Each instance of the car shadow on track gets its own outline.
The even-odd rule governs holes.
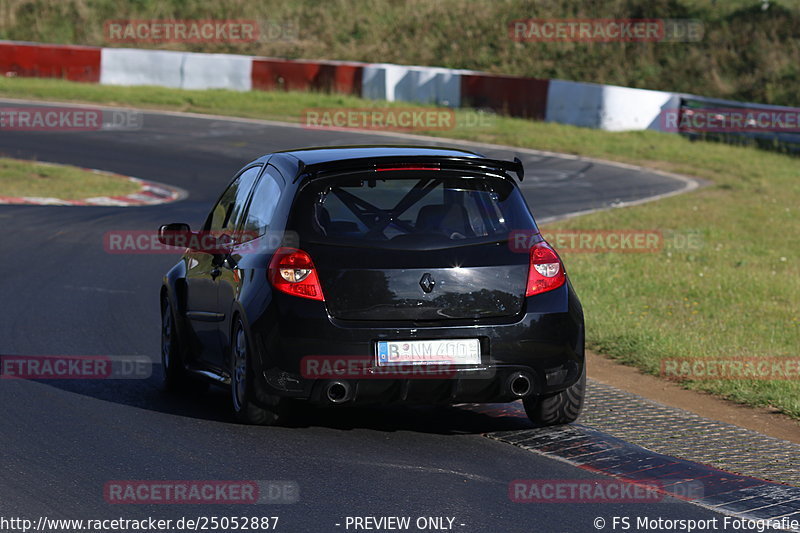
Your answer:
[[[426,406],[406,405],[352,407],[316,407],[301,403],[291,404],[290,416],[285,425],[290,428],[327,428],[341,430],[370,429],[377,431],[410,431],[435,434],[479,434],[488,432],[527,429],[533,427],[525,416],[518,402],[514,404],[469,405],[465,404],[455,406],[443,405]],[[225,423],[235,423],[231,410],[228,390],[212,386],[205,392],[167,393],[160,388],[160,366],[154,365],[154,375],[146,380],[46,380],[40,382],[58,389],[112,403],[183,417]]]
[[[296,407],[288,427],[324,427],[343,430],[368,429],[379,431],[411,431],[436,434],[477,434],[490,432],[529,429],[534,426],[526,419],[511,412],[501,411],[501,404],[491,405],[491,411],[473,409],[471,405],[439,406],[428,406],[406,405],[401,406],[316,408],[309,406]]]

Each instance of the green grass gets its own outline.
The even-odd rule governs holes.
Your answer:
[[[586,310],[589,344],[598,351],[657,375],[661,360],[680,358],[796,357],[800,340],[800,244],[797,236],[800,224],[800,185],[797,181],[797,162],[763,161],[769,165],[759,166],[759,157],[741,156],[729,159],[730,173],[715,176],[715,184],[693,193],[641,206],[598,213],[560,223],[555,227],[582,229],[651,228],[680,234],[699,232],[699,246],[644,254],[598,253],[567,253],[563,256]],[[690,383],[691,388],[706,390],[749,405],[771,406],[800,419],[800,383],[796,381],[719,381]],[[714,174],[704,172],[707,160],[697,157],[695,174]]]
[[[694,192],[643,205],[606,211],[552,224],[545,229],[650,229],[678,235],[697,234],[699,245],[689,249],[669,248],[657,253],[630,254],[618,253],[594,254],[565,252],[563,256],[586,311],[588,343],[602,352],[648,372],[657,373],[662,359],[705,357],[796,357],[800,339],[800,160],[780,154],[715,143],[692,142],[675,135],[646,132],[613,133],[489,115],[488,124],[430,134],[576,154],[642,165],[702,177],[714,183]],[[52,80],[0,79],[0,95],[96,102],[296,121],[304,107],[379,106],[386,104],[332,95],[273,92],[183,91],[154,88],[125,88],[75,84]],[[693,382],[685,384],[749,405],[771,406],[800,420],[800,382],[796,381],[739,381]]]
[[[0,196],[21,197],[41,197],[58,198],[64,200],[78,200],[99,196],[127,195],[139,191],[138,185],[124,178],[104,173],[98,173],[83,169],[66,165],[42,163],[5,158],[0,158]]]
[[[331,59],[443,66],[543,78],[554,78],[683,92],[748,101],[790,105],[800,105],[800,38],[796,30],[800,25],[800,0],[769,0],[770,7],[762,11],[762,0],[559,0],[293,0],[230,0],[223,2],[198,0],[6,0],[0,4],[0,38],[41,42],[174,49],[312,59]],[[530,18],[644,18],[697,19],[705,25],[705,35],[701,41],[685,43],[517,43],[508,36],[509,21]],[[131,20],[174,19],[241,19],[258,21],[265,37],[257,42],[188,44],[109,43],[104,31],[104,22],[123,19]]]
[[[64,82],[60,80],[29,78],[0,78],[0,95],[11,97],[35,99],[55,99],[61,101],[68,101],[130,106],[145,106],[153,109],[205,113],[217,113],[240,117],[265,118],[298,122],[303,109],[311,107],[363,107],[366,103],[357,97],[300,92],[290,93],[256,91],[250,92],[239,92],[223,90],[206,90],[202,91],[180,90],[157,87],[121,87]]]

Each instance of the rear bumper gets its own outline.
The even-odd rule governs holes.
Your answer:
[[[297,299],[281,309],[264,315],[250,324],[259,356],[255,362],[259,389],[266,393],[306,400],[316,403],[426,403],[505,402],[528,396],[551,394],[567,388],[579,379],[584,365],[584,326],[581,306],[570,284],[559,289],[527,299],[523,314],[512,319],[441,325],[409,324],[385,324],[377,321],[342,322],[328,316],[322,303]],[[481,346],[481,364],[468,367],[438,367],[432,370],[421,367],[405,367],[396,373],[375,366],[376,342],[383,340],[454,339],[479,338]],[[330,359],[341,372],[309,375],[307,363],[308,359]],[[333,383],[338,383],[336,392],[346,391],[344,402],[332,402],[329,393]],[[355,371],[341,362],[354,358],[368,365]],[[513,389],[512,382],[521,376],[530,386]]]

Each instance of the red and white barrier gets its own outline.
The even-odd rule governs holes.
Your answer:
[[[188,89],[273,90],[319,91],[354,95],[377,100],[416,102],[452,107],[468,107],[488,109],[508,115],[612,131],[651,129],[665,131],[661,113],[679,107],[680,95],[674,93],[568,81],[517,77],[443,68],[334,61],[291,60],[224,54],[213,54],[137,49],[88,47],[0,41],[0,71],[8,76],[46,77],[114,85],[149,85]]]

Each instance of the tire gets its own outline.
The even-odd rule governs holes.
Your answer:
[[[161,350],[162,372],[162,386],[166,391],[175,392],[184,389],[189,381],[183,362],[182,344],[177,330],[174,312],[168,298],[163,296],[161,306],[162,321],[161,326]]]
[[[581,376],[577,382],[563,391],[549,396],[541,397],[525,398],[523,402],[526,413],[531,422],[538,426],[548,426],[568,424],[574,422],[579,416],[584,402],[586,386],[586,366],[584,362]]]
[[[285,400],[277,396],[264,394],[258,396],[261,402],[255,403],[256,393],[254,386],[254,378],[251,358],[253,353],[241,318],[237,317],[231,338],[230,355],[231,373],[231,395],[234,414],[237,420],[241,423],[255,425],[276,425],[284,422],[286,409]]]

